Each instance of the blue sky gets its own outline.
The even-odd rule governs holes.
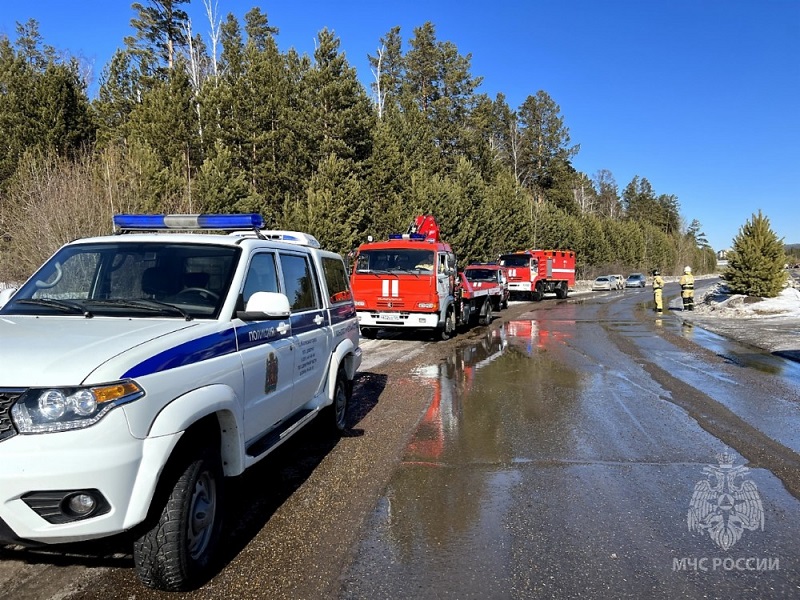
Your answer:
[[[472,54],[472,75],[484,77],[480,91],[492,97],[501,91],[513,109],[542,89],[558,103],[574,144],[581,144],[573,166],[591,176],[601,169],[611,171],[621,191],[636,175],[649,179],[656,193],[677,195],[686,224],[697,218],[714,249],[728,248],[742,225],[759,209],[769,218],[773,229],[787,243],[800,243],[800,34],[800,0],[439,0],[388,2],[377,0],[318,0],[266,2],[251,0],[216,0],[221,15],[232,13],[241,20],[249,9],[258,5],[277,29],[280,48],[313,54],[315,36],[323,27],[336,32],[344,52],[366,86],[372,79],[366,55],[375,55],[381,37],[394,26],[400,26],[404,41],[413,37],[413,29],[430,20],[436,27],[437,39],[454,43],[462,55]],[[0,0],[0,33],[15,38],[15,22],[37,19],[44,42],[93,63],[94,94],[100,73],[125,36],[130,34],[131,2],[120,0],[38,0],[34,2]],[[195,31],[206,34],[209,28],[202,0],[193,0],[187,8]]]

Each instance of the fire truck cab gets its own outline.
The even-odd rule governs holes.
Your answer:
[[[361,333],[365,337],[373,339],[381,328],[429,329],[437,339],[448,339],[455,331],[458,317],[455,299],[457,283],[456,257],[450,246],[440,239],[438,224],[431,215],[417,216],[405,234],[391,234],[387,241],[364,243],[355,252],[351,281]]]
[[[523,250],[523,251],[500,255],[500,265],[505,266],[508,270],[509,291],[512,298],[521,298],[539,301],[543,299],[545,293],[555,293],[556,297],[560,299],[566,298],[570,288],[574,288],[575,282],[575,252],[570,250]]]
[[[484,289],[489,290],[493,309],[499,311],[504,308],[508,308],[509,294],[507,271],[506,267],[501,266],[495,263],[471,263],[464,271],[465,278],[471,285],[476,290]]]

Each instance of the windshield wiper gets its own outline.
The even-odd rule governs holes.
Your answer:
[[[414,272],[419,270],[417,269],[395,268],[394,271],[398,271],[402,273],[405,273],[412,274],[419,279],[420,276],[419,272]]]
[[[135,299],[127,300],[120,299],[116,300],[98,300],[93,302],[97,304],[108,304],[123,308],[131,308],[148,310],[153,312],[175,314],[182,317],[187,321],[193,320],[193,316],[180,308],[174,305],[156,300],[150,299]]]
[[[22,304],[28,304],[56,308],[63,311],[82,314],[85,318],[92,318],[93,314],[83,306],[75,302],[64,300],[60,300],[48,298],[39,298],[37,299],[31,298],[29,299],[20,299],[15,301],[15,303]]]
[[[361,270],[357,272],[360,274],[371,274],[376,276],[379,277],[382,275],[388,275],[393,274],[386,270],[377,269],[373,269],[371,270],[365,270],[367,271]]]

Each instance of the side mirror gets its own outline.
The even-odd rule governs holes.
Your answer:
[[[276,319],[288,319],[290,316],[290,304],[287,296],[283,294],[274,292],[254,292],[248,301],[244,311],[237,311],[236,317],[246,321],[252,321]]]
[[[0,308],[2,308],[9,300],[17,290],[17,288],[13,287],[11,288],[7,288],[0,291]]]

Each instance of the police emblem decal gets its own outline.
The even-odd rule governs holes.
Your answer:
[[[265,393],[270,393],[275,391],[277,387],[278,377],[278,359],[274,352],[270,352],[267,358],[266,365]]]
[[[764,530],[764,513],[761,499],[754,481],[745,478],[751,470],[743,465],[734,465],[734,457],[726,452],[716,456],[719,465],[708,465],[702,469],[707,478],[695,483],[687,517],[689,531],[707,532],[716,545],[726,551],[739,541],[745,530]]]

